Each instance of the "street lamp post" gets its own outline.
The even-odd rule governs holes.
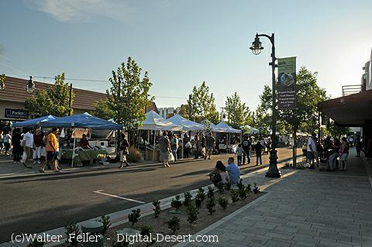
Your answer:
[[[269,39],[272,45],[272,52],[271,54],[272,60],[269,64],[272,68],[272,148],[270,152],[270,163],[268,172],[266,173],[266,177],[278,178],[281,176],[279,171],[277,167],[277,161],[276,140],[275,135],[276,137],[276,93],[275,95],[276,89],[275,71],[276,65],[275,49],[274,38],[274,33],[270,36],[266,34],[259,34],[257,33],[255,38],[250,48],[254,55],[259,55],[263,49],[262,44],[260,41],[259,37],[265,37]]]
[[[34,84],[33,79],[31,75],[30,78],[27,84],[26,85],[26,89],[27,93],[32,94],[35,90],[36,89],[35,86],[35,82]]]

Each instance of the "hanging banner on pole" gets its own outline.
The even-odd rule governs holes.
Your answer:
[[[277,86],[278,90],[278,108],[281,110],[289,110],[296,109],[296,57],[290,57],[288,58],[278,58],[278,84]]]

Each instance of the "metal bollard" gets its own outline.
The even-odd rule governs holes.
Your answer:
[[[104,245],[103,237],[101,233],[104,227],[103,228],[103,223],[97,221],[91,220],[92,221],[87,221],[81,224],[81,228],[83,235],[84,240],[83,242],[83,246],[86,247],[103,247]]]

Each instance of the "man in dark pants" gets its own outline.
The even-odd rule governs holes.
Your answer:
[[[258,160],[260,160],[260,165],[262,165],[262,151],[263,147],[260,141],[258,141],[254,147],[255,147],[256,155],[256,166],[258,166]]]
[[[243,140],[241,144],[244,151],[243,154],[243,163],[242,163],[244,166],[245,162],[245,160],[247,156],[248,164],[250,164],[250,153],[251,143],[247,135],[245,135]]]

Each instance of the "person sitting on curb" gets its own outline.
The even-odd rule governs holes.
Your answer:
[[[239,167],[235,164],[233,156],[228,159],[228,166],[226,168],[227,171],[229,176],[229,181],[230,179],[231,184],[238,184],[240,179],[240,171]]]
[[[225,184],[229,183],[229,177],[226,171],[226,168],[222,162],[223,161],[217,161],[215,167],[209,175],[210,179],[214,184],[215,185],[221,182]]]

